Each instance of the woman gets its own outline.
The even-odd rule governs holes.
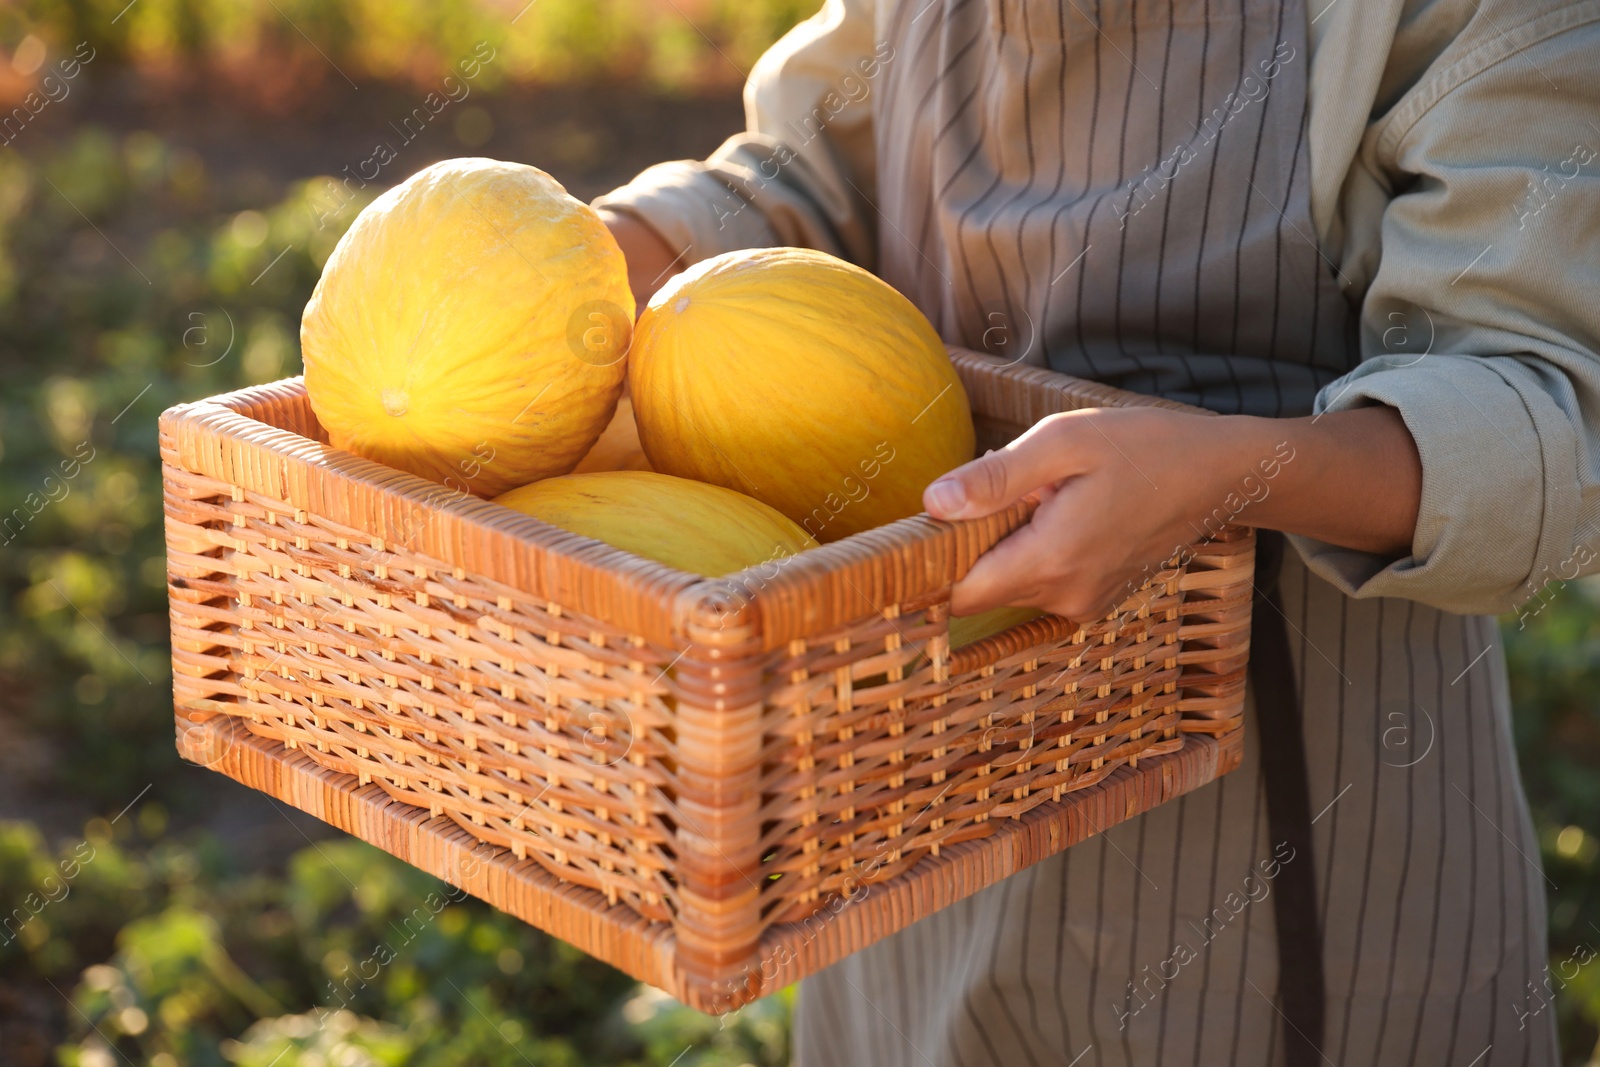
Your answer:
[[[1030,524],[985,556],[953,593],[957,614],[1017,603],[1079,616],[1104,614],[1145,568],[1173,554],[1272,455],[1282,460],[1266,488],[1226,514],[1263,530],[1246,761],[1236,773],[1046,861],[839,964],[803,985],[796,1022],[797,1064],[1546,1064],[1556,1062],[1551,1013],[1543,1010],[1544,880],[1513,757],[1503,660],[1493,618],[1588,564],[1600,458],[1590,424],[1600,416],[1600,279],[1597,268],[1600,3],[1526,0],[1258,0],[830,0],[760,61],[745,89],[749,128],[704,161],[661,164],[598,202],[626,252],[641,297],[677,268],[732,248],[785,244],[821,248],[872,269],[912,298],[950,342],[1222,411],[1222,420],[1162,411],[1087,411],[1045,420],[1017,442],[941,478],[924,497],[934,516],[972,518],[1034,493],[1043,501]]]

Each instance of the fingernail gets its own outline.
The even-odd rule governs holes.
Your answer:
[[[957,480],[938,480],[931,484],[926,493],[927,502],[932,510],[947,518],[957,518],[966,507],[967,499],[963,486]]]

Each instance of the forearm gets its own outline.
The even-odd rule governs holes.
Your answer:
[[[669,275],[682,267],[683,256],[674,250],[649,226],[628,214],[603,207],[599,211],[602,219],[618,243],[626,260],[631,288],[640,312],[650,297]]]
[[[1253,472],[1265,495],[1245,493],[1248,504],[1235,518],[1243,524],[1305,535],[1328,543],[1375,554],[1402,556],[1410,552],[1422,487],[1422,469],[1416,446],[1397,410],[1376,405],[1308,418],[1266,419],[1243,416],[1225,417],[1222,436],[1229,444],[1234,466]],[[1273,478],[1263,479],[1258,457],[1280,458],[1279,451],[1294,458],[1277,464]]]

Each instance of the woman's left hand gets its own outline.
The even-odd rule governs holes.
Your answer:
[[[1385,407],[1369,407],[1307,419],[1273,419],[1199,414],[1150,408],[1088,409],[1047,417],[1005,448],[985,455],[936,480],[924,493],[924,506],[936,519],[968,519],[990,514],[1028,496],[1040,502],[1030,522],[989,551],[953,589],[952,613],[966,616],[1004,605],[1035,606],[1072,619],[1094,619],[1110,613],[1183,548],[1231,523],[1289,530],[1361,550],[1398,555],[1408,551],[1421,488],[1421,469],[1414,443],[1396,411]]]

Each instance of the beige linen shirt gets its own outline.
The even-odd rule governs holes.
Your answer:
[[[1600,331],[1600,3],[1595,0],[1310,0],[1309,135],[1315,241],[1360,313],[1361,366],[1319,393],[1318,412],[1378,402],[1398,408],[1418,444],[1424,472],[1420,514],[1410,556],[1395,561],[1295,537],[1312,571],[1353,597],[1403,597],[1460,614],[1505,612],[1551,583],[1594,570],[1593,542],[1600,499]],[[745,86],[748,131],[730,138],[709,160],[661,163],[596,203],[643,219],[690,263],[733,249],[780,244],[816,247],[873,268],[877,211],[871,99],[881,61],[883,6],[868,0],[828,0],[821,12],[761,58]]]

